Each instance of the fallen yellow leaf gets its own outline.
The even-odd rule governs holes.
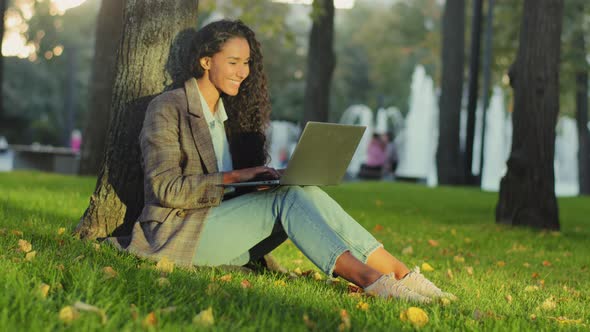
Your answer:
[[[406,310],[400,313],[400,319],[404,322],[410,322],[413,326],[417,328],[425,326],[429,320],[427,313],[423,310],[419,308],[415,307],[411,307]]]
[[[473,267],[469,266],[467,268],[466,266],[466,271],[468,275],[472,276],[474,272]]]
[[[350,317],[348,313],[345,309],[341,309],[340,312],[341,323],[338,330],[341,331],[345,331],[350,330],[351,326],[351,322]]]
[[[39,294],[42,298],[46,298],[50,289],[50,286],[47,284],[43,283],[38,287]]]
[[[425,272],[430,272],[434,271],[434,268],[429,264],[425,262],[424,262],[421,267],[421,270]]]
[[[74,307],[70,306],[65,306],[60,310],[59,315],[59,319],[65,323],[70,323],[77,319],[79,317],[79,313]]]
[[[107,266],[102,269],[103,274],[106,279],[109,279],[116,278],[118,275],[117,271],[115,270],[110,266]]]
[[[214,323],[214,316],[213,314],[212,307],[207,308],[207,309],[202,311],[196,315],[193,319],[193,323],[204,327],[212,326]]]
[[[278,280],[273,283],[277,286],[284,287],[286,286],[286,282],[283,280]]]
[[[364,311],[368,311],[369,307],[369,304],[363,301],[359,301],[357,304],[356,308]]]
[[[429,239],[428,242],[429,245],[433,247],[435,247],[439,246],[439,242],[435,240],[431,239]]]
[[[27,261],[33,261],[36,256],[37,251],[31,251],[27,253],[26,252],[25,259]]]
[[[496,265],[499,267],[503,267],[507,264],[503,261],[499,261],[495,263],[497,264]]]
[[[313,277],[314,280],[319,281],[323,280],[324,278],[322,274],[318,272],[314,272]]]
[[[67,228],[61,227],[59,229],[58,227],[57,234],[58,235],[63,235],[65,233],[66,229]]]
[[[542,309],[547,311],[554,310],[557,306],[557,304],[554,299],[553,296],[551,296],[544,301],[541,306]]]
[[[512,299],[513,300],[511,295],[509,294],[508,293],[505,297],[505,299],[508,303],[512,303]]]
[[[146,328],[156,326],[157,324],[157,317],[155,313],[155,312],[152,311],[146,316],[142,322],[142,326]]]
[[[446,274],[449,279],[453,279],[453,277],[454,277],[452,272],[451,269],[447,269],[447,270]]]
[[[218,279],[225,282],[230,282],[232,280],[232,276],[231,274],[227,274],[222,276]]]
[[[459,263],[463,263],[465,262],[465,258],[464,257],[460,255],[456,255],[455,257],[454,255],[454,262]]]
[[[302,271],[300,267],[298,267],[294,269],[293,272],[294,273],[299,276],[303,275],[302,274]]]
[[[539,287],[535,285],[528,285],[530,286],[526,286],[524,290],[526,292],[533,292],[539,290]]]
[[[172,273],[174,269],[174,262],[170,261],[166,256],[164,256],[157,262],[156,266],[156,270],[166,273]]]
[[[32,246],[31,243],[26,240],[22,239],[19,239],[18,242],[19,249],[23,252],[27,253],[31,251],[32,250]]]
[[[23,236],[23,232],[19,230],[11,230],[11,233],[16,236]]]
[[[240,284],[242,288],[247,289],[247,288],[251,288],[252,286],[250,282],[246,279],[242,280]]]

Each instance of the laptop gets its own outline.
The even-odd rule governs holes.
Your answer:
[[[366,126],[351,125],[317,122],[308,122],[305,127],[297,145],[280,179],[264,180],[241,182],[223,185],[227,187],[267,186],[286,185],[313,185],[322,186],[339,184],[342,179],[366,129]]]

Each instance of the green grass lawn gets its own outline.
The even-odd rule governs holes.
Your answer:
[[[257,274],[215,269],[160,271],[152,262],[121,253],[107,246],[77,240],[70,235],[86,207],[95,183],[94,179],[25,172],[0,173],[0,330],[73,330],[247,330],[266,331],[301,330],[336,331],[342,327],[357,331],[413,330],[411,323],[400,320],[400,313],[413,305],[407,303],[370,298],[350,291],[346,282],[329,280],[315,273],[299,277],[273,273]],[[328,190],[333,197],[391,251],[410,267],[430,264],[435,270],[424,274],[442,288],[457,295],[458,302],[417,305],[428,314],[429,321],[421,330],[588,330],[590,326],[590,240],[590,198],[564,198],[559,200],[561,232],[546,232],[495,225],[493,213],[498,194],[467,188],[432,188],[402,183],[359,183],[345,184]],[[318,270],[288,241],[275,251],[275,258],[292,271]],[[214,323],[207,327],[198,314],[211,307]],[[76,319],[68,321],[67,312],[69,306],[78,306]],[[19,247],[26,247],[26,243],[18,240],[27,240],[36,254],[27,256]],[[93,306],[87,309],[77,301]]]

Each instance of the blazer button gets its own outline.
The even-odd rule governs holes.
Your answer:
[[[186,214],[186,212],[182,210],[178,210],[180,211],[177,211],[176,215],[179,217],[184,217]]]

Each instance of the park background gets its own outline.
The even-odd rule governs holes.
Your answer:
[[[405,117],[411,112],[411,78],[419,65],[432,80],[439,117],[435,158],[439,188],[430,189],[398,182],[350,183],[330,192],[373,232],[392,232],[382,241],[400,248],[400,254],[419,266],[427,261],[442,268],[433,270],[435,280],[453,280],[453,291],[469,298],[480,284],[473,277],[473,265],[483,264],[488,271],[504,267],[514,252],[534,254],[536,263],[523,258],[515,259],[513,270],[502,271],[500,282],[524,271],[529,276],[506,284],[487,283],[488,309],[471,298],[456,306],[428,308],[433,328],[544,327],[566,326],[574,329],[586,327],[589,312],[582,304],[589,295],[584,289],[588,246],[583,244],[586,225],[589,161],[587,91],[587,54],[585,42],[588,10],[583,1],[361,1],[349,1],[334,10],[331,1],[315,1],[310,5],[260,1],[197,1],[184,1],[159,2],[2,0],[4,15],[2,54],[2,100],[0,133],[10,144],[1,153],[17,145],[39,149],[48,146],[70,148],[73,129],[82,130],[81,152],[67,151],[80,160],[79,172],[87,177],[69,179],[36,173],[9,172],[2,175],[2,254],[6,285],[20,285],[8,293],[4,314],[11,308],[25,314],[10,300],[25,299],[30,285],[49,284],[54,296],[49,305],[23,304],[60,327],[55,308],[99,297],[100,291],[81,299],[81,290],[61,279],[68,273],[46,274],[35,266],[19,265],[33,249],[16,245],[16,240],[27,241],[46,249],[45,255],[60,269],[64,242],[80,251],[68,260],[84,262],[94,255],[60,229],[76,230],[76,236],[90,239],[107,234],[133,219],[141,201],[134,189],[139,186],[136,139],[146,101],[175,79],[174,72],[163,72],[176,33],[220,17],[238,17],[254,28],[263,46],[273,109],[272,119],[301,125],[310,120],[339,122],[348,106],[364,104],[376,115],[380,108],[395,107]],[[486,111],[494,86],[503,91],[503,108],[515,128],[505,177],[497,193],[480,193],[481,170],[471,168],[475,156],[476,108]],[[554,159],[557,115],[575,119],[579,197],[556,199]],[[330,312],[333,302],[327,301],[315,318],[301,318],[309,309],[308,303],[295,307],[296,318],[287,320],[289,325],[346,326],[346,315]],[[357,327],[382,328],[378,318],[388,306],[377,301],[373,317],[360,318]],[[144,68],[122,68],[123,54],[134,48],[137,52],[126,59],[153,64]],[[243,327],[275,326],[285,317],[269,312],[270,321],[243,322]],[[448,247],[439,248],[447,232],[454,237],[462,222],[469,225],[465,239],[448,238]],[[171,31],[145,31],[139,19],[148,17]],[[301,267],[290,248],[279,256],[292,271]],[[101,280],[104,267],[86,266],[75,272],[80,276],[95,274]],[[112,329],[123,324],[123,306],[109,314]],[[375,193],[368,201],[355,206],[353,197],[362,192]],[[421,213],[421,204],[448,207],[444,217],[440,210]],[[72,196],[56,204],[47,194],[61,191]],[[505,224],[526,225],[555,232],[503,228]],[[146,301],[144,315],[166,316],[152,305]],[[109,260],[123,260],[106,248],[101,261],[110,266]],[[524,301],[516,312],[509,312],[517,291]],[[416,189],[424,204],[402,199]],[[2,324],[43,324],[5,317]],[[481,208],[478,215],[463,216],[470,203]],[[19,273],[34,273],[28,284],[17,282]],[[412,231],[422,235],[414,246],[404,242],[403,237],[413,240]],[[405,326],[397,314],[386,320],[399,327]],[[507,242],[488,242],[494,230]],[[457,196],[467,206],[455,205],[444,198]],[[466,250],[463,243],[470,245],[475,237],[478,250]],[[93,188],[87,183],[97,183],[89,207],[84,211]],[[494,289],[506,289],[499,300],[493,296]],[[238,309],[226,311],[230,317],[244,313]],[[171,319],[161,316],[163,327],[170,327]],[[138,277],[131,270],[118,279]],[[191,274],[177,271],[187,284]],[[208,299],[227,306],[232,300]],[[315,288],[314,278],[302,287]],[[537,266],[556,272],[538,273]],[[396,201],[406,202],[408,206],[389,205]],[[105,322],[85,322],[96,328]],[[232,325],[222,319],[221,330]],[[197,275],[202,284],[210,276]],[[457,322],[448,322],[453,315],[461,317]],[[131,91],[132,85],[140,82],[141,88]],[[402,311],[404,305],[394,304],[395,310]],[[411,223],[413,228],[404,229],[401,224]],[[183,310],[178,317],[193,316]],[[261,298],[257,305],[264,305],[268,299]],[[428,230],[438,224],[438,233]],[[149,46],[140,42],[151,37]],[[471,265],[461,265],[472,258]]]

